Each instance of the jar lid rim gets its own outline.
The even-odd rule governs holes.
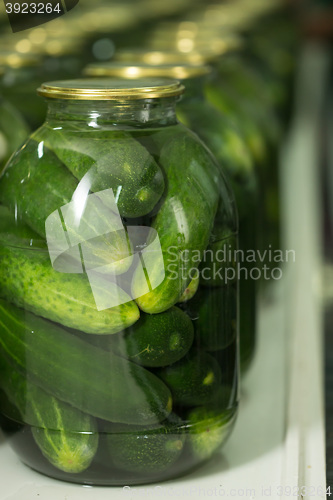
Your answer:
[[[207,65],[219,58],[232,52],[243,49],[245,44],[241,36],[234,33],[225,33],[220,36],[216,35],[206,39],[193,40],[193,45],[189,51],[183,51],[179,46],[179,41],[175,40],[175,45],[170,45],[169,39],[165,45],[157,43],[146,49],[121,49],[115,53],[115,61],[132,63],[134,60],[138,63],[159,64],[176,64],[180,63],[194,65]]]
[[[105,77],[117,77],[129,79],[159,77],[164,77],[182,80],[187,79],[204,76],[211,73],[211,69],[209,66],[202,64],[189,64],[183,63],[180,59],[180,62],[176,64],[160,64],[156,65],[147,63],[138,63],[116,62],[94,63],[87,66],[84,71],[84,74],[88,76]]]
[[[46,82],[41,85],[37,90],[38,95],[48,98],[74,100],[136,100],[140,99],[169,97],[181,95],[184,91],[184,87],[178,80],[163,78],[138,79],[134,80],[110,78],[98,78],[94,79],[81,79],[61,81]]]

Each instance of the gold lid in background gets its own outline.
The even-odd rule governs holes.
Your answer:
[[[171,47],[170,40],[160,43],[161,48],[158,50],[154,48],[138,49],[127,49],[116,51],[114,58],[115,61],[139,64],[143,63],[152,65],[171,64],[177,64],[204,65],[208,63],[213,62],[223,55],[244,48],[244,41],[240,36],[234,35],[226,35],[198,41],[191,40],[188,46],[182,40],[175,41]]]
[[[137,64],[135,63],[107,62],[105,63],[97,63],[88,65],[84,70],[84,74],[88,76],[125,78],[128,79],[160,77],[177,79],[181,80],[203,76],[208,74],[212,71],[209,66],[184,64],[181,62],[178,64],[169,64],[153,65],[142,63]]]
[[[179,81],[159,78],[132,80],[124,79],[80,79],[68,81],[44,82],[37,91],[38,95],[48,98],[56,99],[83,100],[134,100],[150,98],[159,98],[176,96],[180,95],[184,92],[184,88]]]
[[[222,32],[218,34],[212,30],[210,33],[206,32],[194,38],[186,35],[182,36],[172,37],[152,38],[150,41],[150,46],[152,50],[161,52],[166,51],[177,51],[186,54],[191,54],[191,52],[206,54],[206,59],[211,54],[211,58],[220,56],[229,52],[242,48],[244,44],[243,40],[239,35],[232,33]]]
[[[205,63],[206,59],[204,53],[193,51],[189,53],[182,53],[175,50],[160,51],[147,48],[145,49],[125,49],[117,50],[114,56],[114,61],[140,64],[142,63],[151,65],[185,63],[186,64],[197,64],[201,65]]]

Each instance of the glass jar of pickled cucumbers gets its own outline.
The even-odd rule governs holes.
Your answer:
[[[45,83],[37,91],[48,101],[47,120],[11,158],[0,179],[0,394],[1,424],[20,459],[31,468],[55,478],[83,484],[124,485],[153,482],[181,475],[210,458],[229,436],[236,418],[238,401],[238,282],[229,278],[234,260],[224,261],[218,253],[222,247],[237,249],[238,231],[234,197],[214,158],[194,133],[176,120],[175,105],[184,88],[178,81],[163,79],[135,80],[97,79]],[[211,270],[218,265],[226,279],[215,289]]]
[[[174,56],[174,64],[152,64],[152,53],[146,52],[134,52],[132,56],[132,62],[95,63],[88,66],[84,71],[88,76],[133,78],[138,76],[142,78],[161,77],[177,78],[185,85],[186,91],[177,107],[177,116],[179,120],[197,134],[211,150],[218,161],[222,173],[227,176],[235,195],[237,205],[239,222],[239,246],[244,255],[248,252],[256,251],[258,243],[257,236],[260,229],[257,218],[259,193],[257,174],[251,154],[242,135],[229,118],[224,116],[205,99],[204,93],[205,83],[212,71],[208,66],[197,64],[186,64],[180,61],[180,56],[172,52],[159,53],[159,61],[165,60],[170,61]],[[238,259],[239,268],[244,268],[239,284],[240,302],[239,328],[240,334],[240,359],[242,371],[249,367],[255,351],[256,327],[256,300],[257,284],[250,274],[254,264]],[[224,280],[211,268],[213,278],[207,285],[217,291],[222,286]],[[216,250],[226,251],[225,243],[219,238],[215,245]],[[191,301],[183,305],[194,315],[193,306],[196,301]],[[150,63],[133,63],[139,58],[150,60]],[[130,51],[121,53],[121,57],[130,60]]]
[[[13,105],[4,98],[1,92],[1,86],[0,89],[0,172],[11,155],[26,139],[29,133],[28,127],[20,113]],[[5,72],[5,68],[0,67],[0,82]]]

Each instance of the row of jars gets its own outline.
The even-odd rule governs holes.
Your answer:
[[[211,50],[203,40],[186,55],[174,47],[162,50],[129,50],[116,53],[117,62],[91,64],[85,68],[85,78],[44,83],[37,91],[47,104],[46,119],[13,154],[1,172],[0,183],[0,396],[2,426],[21,460],[31,468],[56,478],[83,484],[123,485],[155,482],[181,475],[211,457],[229,437],[238,413],[240,368],[244,374],[254,357],[256,332],[257,262],[245,257],[278,245],[279,203],[276,159],[278,146],[287,122],[293,65],[274,65],[265,50],[256,52],[256,36],[262,36],[276,24],[276,15],[261,32],[242,32],[240,36],[219,33],[218,50]],[[290,55],[295,39],[280,39],[280,22],[286,18],[279,16],[278,33],[270,48]],[[21,142],[18,131],[7,134]]]

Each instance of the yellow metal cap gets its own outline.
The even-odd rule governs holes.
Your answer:
[[[110,62],[108,63],[97,63],[87,66],[84,71],[84,74],[88,76],[125,78],[128,79],[160,77],[177,79],[181,80],[203,76],[209,74],[211,71],[210,67],[205,65],[193,65],[180,63],[178,64],[166,64],[154,65],[142,63],[140,64],[133,64],[117,62]]]
[[[95,79],[91,80],[85,79],[80,79],[69,81],[60,81],[43,83],[37,91],[38,95],[48,98],[59,99],[82,100],[133,100],[151,98],[157,98],[177,96],[183,94],[184,88],[179,81],[159,78],[151,79],[130,80],[126,79]]]
[[[196,64],[201,65],[205,63],[206,59],[204,53],[193,51],[187,53],[183,53],[176,50],[168,50],[162,51],[147,49],[124,49],[116,51],[114,58],[115,61],[139,64],[159,65],[174,64]]]

